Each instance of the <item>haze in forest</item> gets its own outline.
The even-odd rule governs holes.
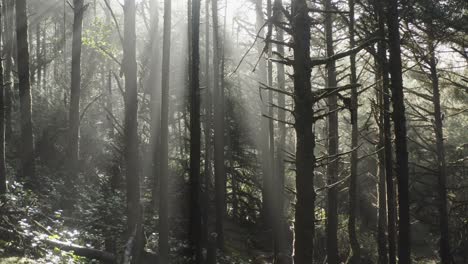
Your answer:
[[[310,264],[314,263],[351,264],[468,263],[468,132],[468,3],[463,0],[361,0],[0,0],[0,264],[18,263],[219,264]]]

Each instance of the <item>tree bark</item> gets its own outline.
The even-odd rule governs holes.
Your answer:
[[[196,264],[202,263],[203,259],[202,255],[201,234],[201,219],[200,196],[200,178],[201,146],[201,131],[200,108],[200,91],[199,74],[200,54],[199,50],[200,24],[200,0],[193,0],[192,5],[192,25],[191,44],[192,48],[191,53],[191,78],[190,101],[190,188],[190,229],[189,234],[191,246],[193,250],[193,259]]]
[[[284,122],[278,122],[278,129],[279,137],[276,154],[277,170],[276,177],[274,181],[275,185],[274,190],[276,201],[274,206],[275,210],[274,220],[275,218],[275,227],[274,231],[275,239],[274,263],[281,263],[280,256],[286,254],[285,232],[284,231],[285,226],[284,205],[284,201],[285,157],[284,153],[286,145],[286,127]],[[282,121],[286,121],[286,111],[285,113],[286,102],[285,93],[278,93],[278,120]],[[285,66],[281,63],[277,63],[277,73],[278,89],[282,91],[286,91],[285,78]],[[273,4],[273,17],[276,17],[277,21],[273,21],[281,23],[285,21],[281,10],[283,6],[282,4],[282,0],[275,0]],[[281,28],[277,27],[277,39],[280,43],[284,41],[284,33]],[[284,55],[284,45],[276,45],[278,53],[282,56]]]
[[[21,162],[21,176],[27,180],[27,188],[38,188],[35,176],[34,145],[33,139],[32,116],[32,103],[30,81],[29,50],[28,41],[28,25],[26,0],[17,0],[15,5],[16,11],[16,26],[17,48],[17,62],[19,87],[20,107],[21,146],[20,148]]]
[[[163,50],[162,73],[161,86],[162,90],[161,97],[161,159],[160,186],[159,217],[160,221],[159,226],[159,246],[161,261],[163,263],[169,263],[169,235],[168,202],[169,195],[168,190],[169,186],[168,181],[169,176],[168,143],[169,94],[170,63],[171,41],[171,0],[165,0],[164,3]]]
[[[402,66],[400,42],[398,0],[390,0],[388,3],[387,20],[389,49],[390,53],[390,63],[391,83],[393,107],[393,117],[395,136],[396,170],[398,185],[398,205],[399,213],[398,226],[399,230],[398,235],[398,255],[399,263],[403,264],[407,264],[411,263],[411,238],[410,233],[409,194],[409,179],[406,120],[404,100],[402,70]]]
[[[385,114],[384,95],[384,89],[383,72],[382,61],[378,54],[380,51],[379,49],[375,58],[376,72],[375,77],[377,85],[376,99],[379,110],[378,117],[376,121],[378,123],[379,133],[378,142],[376,146],[377,151],[378,169],[378,174],[377,172],[378,180],[377,188],[378,198],[378,219],[377,234],[378,256],[378,264],[388,264],[387,236],[386,236],[388,224],[387,223],[387,205],[386,182],[385,150],[385,126],[384,122],[386,113]],[[388,85],[388,76],[386,85]]]
[[[70,98],[69,117],[69,129],[68,134],[69,138],[68,153],[68,157],[69,161],[68,166],[69,173],[67,181],[69,184],[69,190],[74,190],[74,183],[78,174],[79,167],[78,163],[79,157],[79,138],[80,116],[80,104],[81,82],[81,61],[82,39],[82,31],[83,17],[85,9],[84,2],[83,0],[74,0],[73,5],[74,9],[73,35],[72,44],[71,80]],[[38,69],[38,84],[40,74]],[[74,197],[73,193],[70,197]]]
[[[275,193],[276,175],[275,164],[277,164],[275,160],[275,133],[274,126],[273,95],[273,91],[269,89],[268,94],[268,116],[272,118],[268,118],[268,129],[267,133],[268,143],[268,153],[269,175],[270,179],[267,187],[269,190],[270,195],[270,199],[269,218],[271,218],[271,226],[272,247],[275,252],[278,244],[277,237],[274,233],[278,231],[275,225],[275,206],[279,206],[275,202],[276,198],[275,197]],[[270,87],[274,87],[273,80],[273,64],[271,60],[268,60],[267,67],[267,85]],[[267,0],[267,18],[272,18],[272,0]],[[268,58],[272,58],[273,51],[271,44],[267,42],[266,45]],[[268,24],[268,31],[270,35],[273,29],[273,25],[270,21]]]
[[[41,25],[40,21],[37,21],[36,28],[36,33],[35,31],[36,37],[36,63],[37,79],[36,86],[39,91],[41,89],[42,79],[42,66],[43,60],[42,62],[41,45]]]
[[[6,175],[5,152],[5,112],[4,97],[5,91],[3,67],[3,59],[0,62],[0,195],[7,193]],[[2,24],[2,11],[3,3],[0,2],[0,40],[2,39],[3,29],[1,26]],[[3,54],[3,50],[0,50],[0,54]]]
[[[226,182],[224,148],[224,98],[222,88],[220,84],[221,76],[220,77],[219,40],[218,7],[218,0],[212,0],[213,35],[213,84],[214,120],[215,124],[214,129],[214,158],[216,207],[216,223],[217,243],[218,249],[223,250],[224,248],[224,237],[223,222],[226,212]]]
[[[358,99],[356,65],[356,54],[353,52],[350,56],[350,82],[352,86],[351,91],[351,123],[352,127],[351,136],[351,149],[354,149],[351,153],[350,183],[349,192],[349,210],[348,231],[351,248],[351,252],[348,263],[359,263],[361,258],[360,253],[360,247],[356,230],[356,222],[358,206],[357,204],[358,200],[358,138],[359,134],[358,115]],[[350,15],[349,31],[350,49],[355,49],[355,18],[354,16],[355,4],[354,0],[348,0]]]
[[[379,36],[383,39],[377,43],[377,53],[379,58],[377,61],[381,70],[382,86],[382,109],[383,121],[382,128],[383,126],[385,168],[387,207],[388,252],[388,264],[396,264],[396,215],[395,200],[393,163],[392,148],[391,121],[390,102],[391,96],[390,91],[389,68],[387,57],[387,43],[386,45],[385,19],[384,6],[386,6],[386,2],[382,0],[377,0],[375,3],[376,10],[378,17]]]
[[[337,94],[333,94],[327,98],[328,110],[328,156],[329,156],[327,168],[327,184],[334,187],[327,188],[327,210],[326,229],[327,259],[328,263],[333,264],[339,263],[338,243],[338,191],[336,186],[334,183],[338,182],[339,159],[337,158],[339,143],[338,125],[337,98]],[[327,11],[324,16],[326,44],[326,51],[327,57],[332,57],[334,54],[333,31],[333,14]],[[326,88],[337,87],[336,72],[336,68],[335,61],[333,60],[326,64],[327,73]],[[332,10],[331,0],[325,0],[324,2],[325,10],[328,11]]]
[[[205,73],[205,77],[206,89],[204,106],[205,110],[205,128],[204,126],[205,144],[204,171],[202,182],[203,187],[202,190],[202,239],[205,244],[208,244],[209,236],[209,210],[210,206],[209,197],[209,190],[212,177],[212,124],[213,120],[212,93],[210,74],[210,2],[205,0]]]
[[[14,34],[13,36],[14,20],[14,0],[3,0],[3,8],[5,16],[4,21],[4,42],[5,64],[4,79],[5,113],[5,137],[7,141],[11,138],[12,132],[12,96],[11,89],[13,81],[12,78],[13,63],[12,65]]]
[[[159,1],[151,1],[151,57],[150,74],[148,80],[148,87],[150,95],[150,134],[150,172],[149,174],[152,180],[152,199],[153,209],[156,209],[158,198],[158,188],[160,160],[160,139],[161,99],[160,94],[161,94],[159,73],[158,73],[160,61],[159,28]]]
[[[440,95],[439,75],[437,67],[436,48],[434,42],[434,37],[433,26],[431,22],[428,29],[428,38],[430,76],[432,83],[434,114],[434,123],[433,123],[436,140],[436,149],[438,172],[438,181],[437,188],[438,193],[439,227],[440,231],[439,250],[440,258],[442,264],[447,264],[452,263],[451,258],[450,241],[449,224],[449,220],[447,204],[447,168],[445,154],[445,149],[443,127],[443,116],[441,108]]]
[[[140,187],[138,161],[139,152],[138,151],[138,125],[137,120],[138,102],[136,50],[136,34],[135,21],[136,11],[135,0],[125,0],[124,13],[124,26],[123,61],[122,65],[125,78],[125,113],[124,136],[124,146],[125,150],[124,154],[126,170],[127,213],[127,235],[129,236],[136,231],[136,238],[135,245],[133,248],[133,263],[138,263],[139,256],[143,248],[140,230],[142,213],[140,203]]]
[[[259,142],[259,146],[261,154],[262,184],[262,203],[261,216],[264,226],[264,230],[269,230],[272,226],[272,203],[271,187],[272,175],[272,170],[270,164],[270,150],[269,146],[270,142],[269,131],[269,119],[262,116],[268,114],[267,100],[268,94],[262,89],[263,85],[268,84],[268,80],[267,63],[263,56],[264,48],[263,43],[258,42],[256,48],[259,55],[257,79],[260,87],[259,91],[261,100],[260,104],[261,114]],[[263,9],[263,0],[255,0],[256,26],[256,30],[261,38],[263,38],[265,34],[264,28],[265,24]]]
[[[297,138],[296,147],[296,190],[294,256],[294,264],[309,264],[313,262],[314,237],[315,229],[315,218],[314,211],[315,207],[314,170],[316,160],[314,155],[315,141],[315,136],[312,128],[314,117],[313,104],[314,100],[311,88],[311,80],[310,41],[311,37],[310,32],[310,26],[311,22],[308,13],[307,4],[305,0],[292,0],[292,32],[294,59],[293,67],[294,73],[294,99],[295,129]]]

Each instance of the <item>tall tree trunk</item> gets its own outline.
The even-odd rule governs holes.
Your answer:
[[[14,0],[3,0],[3,7],[5,16],[4,21],[4,27],[5,31],[4,42],[5,64],[4,81],[5,111],[5,133],[6,141],[9,141],[13,132],[12,131],[12,96],[11,89],[13,81],[12,78],[13,62],[12,64],[13,54],[13,49],[14,35],[13,31],[14,25]]]
[[[205,108],[205,126],[204,130],[205,138],[205,149],[203,182],[202,183],[203,187],[202,196],[202,239],[205,244],[208,242],[209,218],[209,189],[212,176],[212,113],[213,115],[212,106],[212,93],[210,75],[210,2],[205,0],[205,73],[205,78],[206,88],[204,108]]]
[[[352,127],[351,138],[351,150],[352,148],[351,157],[350,179],[349,196],[349,211],[348,230],[351,249],[351,254],[348,263],[360,263],[360,247],[357,234],[356,233],[356,223],[358,204],[357,206],[358,198],[358,152],[358,137],[359,133],[358,118],[358,99],[356,65],[356,54],[352,53],[350,56],[350,82],[352,86],[351,91],[351,123]],[[349,0],[349,11],[350,9],[349,27],[350,49],[355,48],[355,18],[354,16],[355,4],[354,0]]]
[[[382,83],[382,102],[383,106],[382,110],[383,118],[384,148],[386,185],[387,199],[387,218],[388,240],[388,264],[396,264],[396,218],[395,197],[393,167],[391,123],[390,102],[391,97],[390,92],[389,67],[387,59],[387,48],[386,41],[383,40],[378,42],[378,55],[379,59],[376,61],[380,64]],[[382,39],[386,39],[385,24],[385,18],[384,7],[387,4],[382,0],[377,0],[375,4],[378,17],[379,31],[379,35]]]
[[[138,128],[137,117],[138,105],[137,74],[136,51],[136,34],[135,21],[136,11],[135,0],[125,0],[124,13],[124,40],[123,47],[124,51],[123,56],[123,70],[125,78],[125,113],[124,136],[126,179],[127,205],[127,227],[128,237],[135,236],[135,244],[132,251],[132,263],[138,263],[139,259],[139,255],[143,247],[142,240],[141,220],[142,215],[140,203],[140,187],[138,161]]]
[[[13,62],[13,45],[14,39],[13,35],[14,21],[14,9],[15,4],[14,0],[3,0],[3,8],[5,16],[4,21],[4,27],[5,31],[4,42],[5,64],[4,84],[5,98],[5,137],[6,141],[9,141],[13,132],[11,122],[12,100],[11,85],[13,82],[12,78]]]
[[[30,188],[38,188],[35,174],[34,148],[32,122],[32,103],[30,83],[29,55],[28,36],[28,28],[27,13],[26,0],[17,0],[15,5],[16,9],[16,26],[17,48],[17,62],[19,86],[20,108],[21,146],[20,150],[21,160],[21,176],[27,180],[28,186]]]
[[[40,92],[42,81],[42,63],[43,63],[42,59],[41,48],[42,48],[41,43],[41,25],[40,21],[37,21],[36,28],[36,61],[37,81],[37,88]]]
[[[284,93],[278,93],[278,121],[278,128],[279,138],[277,146],[277,150],[276,161],[278,166],[275,181],[275,186],[274,190],[276,201],[274,206],[276,212],[274,216],[275,222],[275,231],[274,229],[275,240],[274,263],[281,263],[280,255],[286,255],[286,248],[284,228],[285,228],[284,213],[284,194],[285,165],[284,161],[285,157],[284,153],[286,145],[286,128],[285,123],[280,121],[286,121],[286,113],[284,109],[286,108],[285,95]],[[278,89],[282,91],[286,91],[285,84],[285,66],[281,63],[277,63],[277,71]],[[282,0],[274,0],[273,15],[279,23],[283,22],[284,18],[282,14]],[[284,42],[284,33],[281,28],[277,27],[277,41]],[[277,45],[277,51],[282,57],[284,54],[284,45]]]
[[[169,263],[169,234],[168,203],[169,195],[168,190],[169,186],[168,181],[169,176],[168,143],[169,92],[170,65],[171,25],[171,0],[164,0],[164,7],[163,50],[161,89],[162,87],[161,104],[161,159],[160,186],[159,217],[160,221],[159,226],[159,252],[162,263]]]
[[[269,177],[270,179],[267,186],[268,189],[270,202],[268,215],[270,219],[271,224],[272,242],[273,240],[272,247],[274,251],[277,245],[276,236],[273,234],[278,230],[275,230],[275,212],[274,214],[275,208],[274,187],[276,179],[276,172],[274,167],[275,161],[274,123],[273,118],[274,118],[273,103],[273,91],[269,89],[268,94],[268,116],[270,117],[268,120],[268,129],[267,133],[268,143],[268,157]],[[273,87],[273,64],[271,60],[268,60],[267,67],[267,84],[269,87]],[[272,18],[272,0],[267,0],[267,18]],[[273,53],[271,44],[267,42],[266,45],[268,58],[271,58]],[[268,25],[268,34],[272,35],[271,34],[274,25],[270,22]]]
[[[337,95],[333,94],[327,98],[328,106],[328,156],[329,156],[327,168],[328,179],[327,180],[328,185],[333,187],[327,188],[327,216],[326,223],[327,257],[328,263],[333,264],[339,263],[338,243],[338,193],[337,186],[333,184],[338,181],[338,173],[339,165],[338,152],[339,140],[338,129]],[[333,13],[327,12],[325,14],[325,31],[327,56],[330,57],[334,55],[333,30]],[[331,61],[326,65],[327,73],[326,87],[330,89],[337,86],[335,61]],[[325,0],[324,5],[326,11],[332,10],[331,0]]]
[[[199,50],[200,24],[200,0],[193,0],[192,5],[192,21],[188,21],[192,24],[191,44],[192,48],[191,53],[191,78],[190,101],[190,188],[190,229],[189,233],[190,241],[193,251],[194,263],[198,264],[202,262],[201,227],[200,193],[200,185],[201,139],[200,104],[200,91],[199,74],[200,54]]]
[[[405,111],[403,87],[402,66],[400,42],[398,0],[390,0],[388,3],[387,20],[389,49],[390,53],[390,66],[393,109],[393,117],[395,134],[396,160],[396,171],[398,182],[398,205],[399,213],[398,226],[399,230],[398,235],[398,255],[399,263],[404,264],[411,263],[411,238],[410,233],[409,194],[409,178],[408,161],[407,138],[407,132]]]
[[[447,168],[445,156],[445,148],[443,130],[443,118],[441,108],[440,96],[439,75],[437,68],[437,59],[435,53],[433,26],[431,22],[428,29],[429,47],[429,57],[430,77],[432,82],[434,114],[434,122],[433,124],[435,132],[436,142],[436,148],[438,171],[438,182],[437,186],[438,196],[439,223],[440,235],[439,245],[441,264],[447,264],[452,263],[451,258],[450,244],[449,221],[447,202]]]
[[[157,188],[159,179],[160,155],[160,138],[161,100],[160,94],[161,94],[159,74],[158,74],[160,59],[159,30],[159,1],[151,1],[151,57],[150,74],[148,80],[148,87],[150,95],[150,121],[151,119],[150,128],[150,146],[151,150],[150,159],[150,176],[152,179],[152,201],[153,207],[155,210],[157,206],[158,194]]]
[[[42,52],[41,56],[42,68],[42,88],[45,94],[47,95],[47,85],[46,87],[48,75],[47,74],[47,62],[46,64],[47,58],[47,30],[44,28],[42,31]]]
[[[84,2],[83,0],[74,0],[74,9],[73,36],[72,45],[71,80],[70,98],[69,117],[69,129],[68,134],[69,138],[68,153],[68,157],[69,161],[68,166],[69,173],[67,177],[67,181],[70,185],[69,187],[72,191],[74,188],[74,183],[78,174],[79,167],[78,163],[79,157],[79,143],[80,111],[81,76],[81,61],[82,39],[82,31],[83,17],[85,9]],[[38,70],[38,84],[39,82],[39,72]],[[70,197],[74,197],[73,193]]]
[[[216,219],[217,247],[223,251],[224,245],[224,237],[223,222],[226,212],[226,182],[224,148],[224,101],[222,87],[220,84],[221,76],[220,77],[219,40],[218,6],[218,0],[212,0],[213,35],[213,84],[214,120],[215,124],[214,129],[214,163],[215,173]]]
[[[114,137],[114,122],[111,115],[113,111],[113,102],[112,81],[112,72],[109,68],[109,70],[107,74],[106,101],[106,106],[108,112],[110,112],[106,114],[107,124],[108,137],[111,139],[115,138]]]
[[[263,56],[264,48],[263,43],[258,42],[256,47],[259,54],[258,71],[257,77],[260,84],[260,95],[261,101],[260,103],[261,107],[260,140],[259,145],[261,153],[262,185],[262,201],[261,218],[265,226],[264,229],[268,230],[271,226],[271,191],[270,189],[272,177],[271,178],[272,172],[270,165],[269,134],[269,119],[262,116],[267,115],[268,111],[267,103],[266,99],[268,95],[264,92],[263,85],[269,84],[268,83],[267,63]],[[265,36],[263,28],[265,26],[265,22],[263,10],[263,0],[255,0],[256,24],[256,30],[261,38]]]
[[[4,89],[5,88],[4,83],[3,65],[3,61],[0,61],[0,195],[5,194],[7,190],[6,181],[6,175],[5,152],[5,115],[4,94],[5,94]],[[0,40],[2,40],[2,35],[3,31],[2,24],[2,11],[3,3],[0,3]],[[3,50],[0,48],[0,54],[3,54]]]
[[[311,89],[310,44],[310,26],[311,22],[308,13],[307,4],[305,0],[292,0],[292,32],[294,55],[294,61],[293,65],[294,75],[294,99],[295,129],[297,138],[296,145],[296,194],[295,219],[294,264],[309,264],[313,262],[313,256],[315,225],[315,214],[314,216],[316,194],[314,188],[314,171],[316,159],[314,155],[315,141],[315,137],[312,127],[314,119],[313,103],[314,99]]]
[[[385,117],[384,102],[383,98],[384,94],[383,70],[381,61],[378,55],[375,58],[376,63],[375,64],[376,74],[375,72],[377,86],[376,99],[379,111],[377,121],[379,130],[379,134],[378,142],[376,147],[377,151],[378,169],[378,182],[377,186],[378,200],[378,219],[377,234],[378,256],[378,264],[388,264],[387,238],[386,234],[388,225],[387,222],[387,203],[386,190],[385,145],[385,132],[384,121]]]

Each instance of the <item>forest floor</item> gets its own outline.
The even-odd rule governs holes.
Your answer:
[[[238,262],[231,262],[234,263],[271,263],[272,253],[268,248],[268,241],[265,233],[259,232],[257,228],[253,229],[241,226],[239,224],[232,221],[225,221],[225,240],[226,238],[225,246],[227,255],[233,258],[232,261],[240,261]],[[255,232],[251,231],[255,230]]]
[[[27,258],[17,257],[8,257],[4,258],[0,258],[0,264],[32,264],[36,263],[35,261]]]

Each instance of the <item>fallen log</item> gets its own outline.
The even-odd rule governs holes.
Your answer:
[[[73,251],[75,255],[76,255],[90,259],[94,259],[102,261],[108,263],[117,263],[117,257],[113,254],[109,252],[104,251],[75,244],[61,241],[55,239],[45,238],[40,240],[46,245],[58,248],[62,250],[69,251]],[[0,226],[0,231],[12,235],[18,235],[32,239],[36,235],[40,235],[36,232],[33,232],[37,234],[27,234],[23,232],[13,230],[6,228]]]
[[[53,239],[44,239],[43,242],[51,246],[67,251],[73,251],[74,254],[83,257],[90,259],[94,259],[103,261],[107,263],[116,263],[117,257],[113,254],[109,252],[104,251],[78,245],[77,244],[69,243]]]

